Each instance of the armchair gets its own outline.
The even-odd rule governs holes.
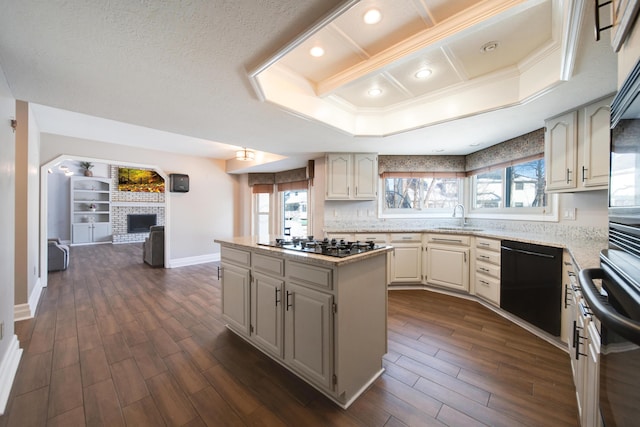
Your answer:
[[[149,237],[146,238],[143,244],[143,261],[153,267],[164,267],[164,226],[152,226],[150,229]]]
[[[66,245],[62,245],[60,239],[56,238],[49,238],[48,241],[48,272],[54,271],[67,270],[69,263],[69,247]]]

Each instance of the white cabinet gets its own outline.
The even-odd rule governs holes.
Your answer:
[[[470,250],[469,248],[470,240],[469,236],[439,234],[429,234],[427,240],[427,283],[461,291],[469,292],[469,280],[470,262],[469,258]]]
[[[583,125],[584,139],[580,177],[581,182],[584,187],[607,188],[609,179],[610,164],[609,160],[610,154],[610,105],[611,99],[590,105],[583,109]]]
[[[71,203],[71,242],[75,244],[107,242],[111,241],[111,220],[110,216],[111,208],[111,184],[108,178],[100,178],[75,176],[70,179]]]
[[[569,192],[591,190],[606,189],[608,185],[610,138],[610,107],[611,97],[589,105],[578,110],[570,112],[546,121],[545,126],[545,148],[546,192]]]
[[[244,335],[249,335],[250,319],[249,305],[250,299],[250,269],[236,266],[222,262],[222,315],[226,322],[236,331]]]
[[[382,357],[387,351],[387,321],[386,252],[380,251],[377,255],[362,257],[351,262],[327,261],[327,257],[305,254],[297,257],[274,250],[269,250],[215,240],[221,244],[222,274],[222,313],[227,326],[257,348],[343,407],[347,406],[383,372]]]
[[[251,317],[252,333],[257,344],[281,358],[283,355],[283,314],[282,310],[284,281],[257,272],[252,276],[251,287]]]
[[[474,290],[475,294],[499,307],[500,301],[500,240],[482,238],[478,237],[475,244],[474,275]]]
[[[233,330],[243,335],[248,336],[250,332],[250,283],[251,275],[250,268],[251,252],[232,248],[226,248],[221,252],[222,280],[222,299],[221,303],[222,307],[222,317]]]
[[[422,235],[419,233],[392,233],[389,238],[389,243],[394,248],[390,256],[390,284],[416,283],[420,283],[422,279]]]
[[[376,199],[377,195],[378,181],[378,163],[377,154],[371,153],[337,153],[335,154],[328,154],[326,158],[326,200],[371,200]]]
[[[73,243],[76,244],[90,243],[109,242],[111,241],[111,227],[110,223],[106,223],[80,223],[72,224],[72,229]]]
[[[333,318],[331,314],[333,297],[331,294],[321,292],[293,283],[287,283],[284,299],[285,313],[285,361],[295,370],[308,379],[325,388],[331,389],[333,378],[333,342]]]

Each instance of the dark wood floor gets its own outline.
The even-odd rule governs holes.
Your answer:
[[[209,264],[173,269],[153,269],[143,264],[140,244],[72,247],[70,270],[50,274],[35,318],[16,323],[16,330],[24,352],[5,415],[0,418],[0,427],[57,426],[237,426],[417,426],[428,425],[471,426],[577,426],[577,411],[568,355],[476,303],[425,291],[392,291],[389,295],[389,353],[384,357],[385,374],[347,410],[343,410],[228,331],[220,317],[220,284],[216,278],[216,265]]]

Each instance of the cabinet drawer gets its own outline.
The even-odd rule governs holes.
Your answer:
[[[284,260],[282,259],[266,256],[258,254],[254,254],[253,259],[253,266],[254,270],[265,273],[280,276],[284,276]]]
[[[490,264],[486,262],[478,261],[476,264],[476,272],[483,274],[488,275],[495,278],[500,278],[500,266],[495,264]]]
[[[470,245],[470,236],[462,235],[440,234],[428,234],[428,243],[449,244],[468,246]]]
[[[482,274],[475,274],[475,294],[497,305],[501,304],[500,303],[500,280],[495,278],[490,277]]]
[[[485,262],[497,265],[500,265],[500,252],[495,252],[482,249],[476,249],[476,259],[479,261]]]
[[[422,242],[422,235],[419,233],[391,233],[390,236],[390,243],[415,242]]]
[[[248,266],[250,265],[251,256],[250,252],[226,247],[223,247],[221,251],[221,260],[229,262],[239,265]]]
[[[377,233],[379,234],[373,233],[366,234],[364,233],[359,233],[355,234],[355,240],[360,242],[373,241],[376,243],[382,244],[386,243],[386,239],[387,235],[382,233]]]
[[[501,241],[499,240],[490,239],[478,237],[477,239],[476,237],[476,247],[480,249],[484,249],[498,252],[500,251]]]
[[[287,275],[289,279],[301,284],[306,284],[322,288],[328,290],[332,290],[332,270],[330,269],[307,264],[300,263],[292,261],[287,261]]]

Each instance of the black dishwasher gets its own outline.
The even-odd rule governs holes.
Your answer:
[[[562,249],[558,248],[526,243],[507,240],[501,240],[501,278],[500,307],[545,331],[555,336],[559,336],[561,327],[561,303],[562,287],[561,283],[562,271]]]

